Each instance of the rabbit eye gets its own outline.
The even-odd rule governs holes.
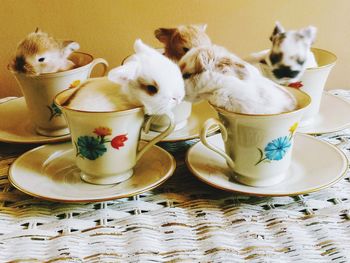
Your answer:
[[[303,65],[305,62],[305,60],[303,60],[299,58],[298,57],[297,62],[299,65]]]
[[[183,50],[185,53],[189,51],[189,48],[185,47],[183,47]]]
[[[40,62],[44,62],[45,61],[45,57],[41,57],[37,60]]]
[[[192,74],[190,73],[184,73],[183,76],[184,79],[186,79],[190,78]]]
[[[147,92],[151,95],[153,95],[157,93],[158,91],[157,87],[156,87],[153,85],[148,85],[146,86]]]

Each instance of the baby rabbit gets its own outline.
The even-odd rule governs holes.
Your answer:
[[[130,109],[139,106],[143,106],[147,115],[163,114],[169,111],[183,100],[185,94],[184,87],[184,82],[180,70],[177,65],[154,49],[146,45],[140,40],[136,40],[134,44],[134,49],[135,53],[127,59],[123,65],[113,69],[108,73],[108,77],[102,78],[90,79],[80,85],[77,90],[65,103],[68,107],[81,110],[94,111],[110,111]]]
[[[202,45],[211,45],[211,40],[205,32],[207,25],[182,25],[175,28],[161,28],[157,29],[154,33],[156,38],[165,45],[165,51],[164,55],[176,62],[180,60],[192,47],[196,47]]]
[[[52,73],[71,69],[75,66],[73,62],[68,59],[69,55],[74,51],[78,50],[80,46],[77,42],[69,41],[59,41],[48,35],[48,34],[37,29],[36,31],[29,34],[18,44],[15,57],[9,64],[10,70],[19,73],[23,73],[29,75],[39,75],[45,73]]]
[[[246,60],[251,63],[262,63],[267,65],[262,67],[267,70],[266,74],[274,81],[281,84],[286,84],[298,81],[307,68],[317,67],[317,63],[313,54],[311,51],[311,46],[316,38],[316,27],[310,26],[297,30],[292,30],[286,31],[278,21],[276,24],[270,39],[272,41],[272,45],[271,49],[253,54]]]
[[[193,48],[180,60],[179,65],[182,71],[185,81],[186,95],[185,99],[193,102],[203,99],[207,100],[214,105],[225,109],[234,112],[250,114],[272,114],[290,111],[296,109],[296,99],[287,90],[268,79],[262,76],[260,72],[253,66],[230,53],[222,47],[214,46],[204,46]],[[224,74],[227,69],[229,74]],[[239,69],[236,73],[235,68]]]

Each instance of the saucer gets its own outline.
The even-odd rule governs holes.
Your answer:
[[[93,202],[109,200],[128,197],[136,195],[152,189],[158,186],[170,177],[174,172],[176,165],[174,157],[164,150],[157,146],[151,147],[141,158],[135,167],[133,176],[129,179],[118,184],[110,185],[95,185],[84,182],[80,177],[80,170],[75,164],[75,156],[72,144],[69,142],[61,144],[44,145],[27,152],[19,157],[12,165],[9,172],[9,180],[16,188],[25,193],[36,197],[52,201],[67,202]]]
[[[70,135],[69,134],[62,136],[55,137],[51,137],[40,135],[35,132],[34,124],[30,120],[29,115],[25,101],[23,97],[19,98],[16,98],[0,104],[0,141],[10,143],[52,143],[66,141],[70,139]]]
[[[291,165],[287,172],[286,179],[280,183],[276,185],[264,187],[256,187],[244,185],[233,180],[229,175],[229,169],[224,158],[210,150],[200,142],[191,147],[187,154],[186,162],[188,167],[195,176],[202,181],[212,186],[220,189],[244,194],[262,196],[288,196],[299,195],[320,190],[330,186],[334,184],[344,177],[348,168],[348,161],[345,155],[338,149],[332,145],[308,135],[300,134],[296,133]],[[224,148],[222,138],[219,134],[208,138],[208,141],[222,149]]]
[[[350,114],[348,114],[350,111],[350,103],[342,98],[338,97],[327,92],[323,92],[322,97],[319,113],[315,116],[313,122],[308,125],[303,127],[299,127],[297,131],[301,133],[314,134],[320,134],[334,132],[341,130],[347,127],[350,123]]]
[[[177,130],[173,132],[168,136],[161,141],[163,142],[173,142],[189,140],[194,139],[199,137],[200,131],[202,126],[207,119],[212,118],[217,118],[217,114],[215,110],[210,106],[208,102],[202,101],[203,102],[196,103],[192,105],[192,111],[191,115],[188,120],[186,125],[181,129]],[[160,133],[153,131],[149,131],[147,134],[142,131],[141,138],[142,140],[149,141]],[[215,132],[219,127],[214,127],[210,129],[209,134]]]

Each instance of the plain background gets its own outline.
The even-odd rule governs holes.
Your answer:
[[[152,33],[159,27],[167,27],[183,24],[208,24],[207,32],[214,43],[225,46],[233,52],[242,57],[252,52],[261,50],[269,47],[270,43],[268,39],[272,31],[276,20],[280,21],[286,29],[294,29],[303,27],[311,24],[318,28],[318,34],[314,47],[326,49],[336,54],[338,58],[337,64],[331,73],[325,89],[350,88],[349,80],[350,38],[350,1],[346,0],[49,0],[0,0],[0,97],[13,96],[20,96],[21,92],[11,73],[7,69],[7,65],[16,48],[18,42],[37,27],[57,38],[74,40],[80,43],[81,51],[89,53],[96,57],[104,57],[110,64],[110,68],[118,66],[123,58],[132,52],[133,41],[138,38],[155,47],[161,46]]]

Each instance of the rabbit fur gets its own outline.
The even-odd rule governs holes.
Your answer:
[[[71,53],[79,49],[79,43],[72,41],[60,41],[53,38],[47,33],[37,29],[36,31],[29,34],[18,44],[15,55],[9,65],[10,70],[17,73],[22,73],[35,76],[45,73],[53,73],[61,71],[65,71],[74,68],[75,64],[69,59]]]
[[[148,46],[139,39],[134,42],[134,49],[135,53],[126,60],[124,64],[109,71],[108,76],[103,78],[91,79],[79,86],[77,91],[66,104],[68,107],[82,110],[97,111],[110,111],[127,109],[139,106],[143,106],[146,114],[150,115],[159,114],[163,114],[169,111],[183,100],[185,94],[184,83],[180,70],[177,65],[154,49]]]
[[[261,74],[255,67],[244,61],[220,46],[213,45],[211,46],[202,46],[191,49],[179,62],[185,81],[186,95],[185,99],[193,102],[204,99],[216,106],[233,112],[251,114],[273,114],[290,111],[296,109],[296,99],[286,89],[261,75]]]

